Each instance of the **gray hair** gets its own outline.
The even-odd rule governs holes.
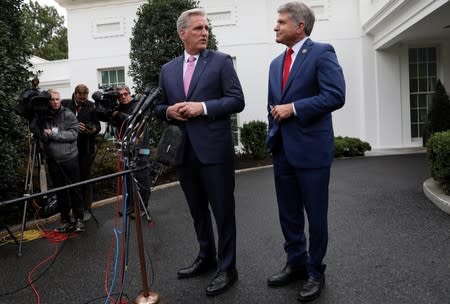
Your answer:
[[[314,13],[308,6],[303,3],[299,1],[292,1],[294,2],[289,2],[282,5],[278,8],[278,13],[287,13],[290,15],[290,19],[295,23],[298,24],[303,21],[305,28],[305,33],[309,36],[312,32],[315,21],[315,17]]]
[[[186,29],[189,25],[189,20],[191,16],[197,15],[201,16],[206,17],[206,11],[202,8],[195,8],[183,12],[178,18],[176,23],[177,27],[177,31],[179,34],[182,29]]]
[[[129,87],[125,85],[120,85],[122,86],[118,86],[116,89],[117,92],[124,90],[126,90],[130,95],[131,93]]]
[[[47,90],[47,93],[51,95],[52,94],[56,94],[60,95],[60,92],[55,89],[51,88]]]

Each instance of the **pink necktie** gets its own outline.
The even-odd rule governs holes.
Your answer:
[[[190,83],[191,81],[195,66],[195,63],[196,57],[192,56],[190,56],[187,61],[187,65],[184,78],[184,87],[185,95],[187,96],[189,88]]]

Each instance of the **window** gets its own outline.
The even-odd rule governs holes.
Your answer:
[[[437,62],[436,47],[427,47],[425,48],[410,48],[408,56],[409,64],[409,80],[410,102],[411,134],[411,138],[419,138],[423,136],[424,126],[428,120],[428,113],[432,100],[433,95],[435,91],[435,87],[437,79]]]
[[[103,87],[109,87],[116,88],[116,87],[121,85],[125,85],[125,77],[124,68],[118,68],[114,69],[110,69],[100,70],[100,85]]]

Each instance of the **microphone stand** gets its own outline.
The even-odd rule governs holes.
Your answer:
[[[134,303],[137,304],[153,304],[159,302],[159,295],[155,292],[149,291],[143,240],[142,225],[139,195],[136,183],[130,174],[132,188],[130,194],[131,195],[130,199],[133,203],[135,215],[136,235],[137,239],[140,268],[143,292],[136,296]],[[154,110],[154,103],[160,91],[159,88],[151,94],[148,89],[145,100],[143,96],[139,109],[133,113],[130,118],[130,123],[124,134],[122,143],[125,154],[131,154],[131,151],[137,151],[138,149],[133,149],[144,129],[145,124],[151,120],[149,118]],[[135,166],[136,162],[134,158],[130,156],[130,165]]]

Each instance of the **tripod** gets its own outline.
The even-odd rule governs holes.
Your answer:
[[[34,170],[36,165],[39,173],[40,190],[43,192],[47,191],[47,181],[44,163],[40,152],[39,141],[36,135],[31,134],[31,143],[27,163],[27,168],[25,182],[24,197],[30,196],[33,192],[33,182]],[[22,220],[21,229],[21,235],[19,243],[18,256],[22,256],[22,245],[24,236],[24,232],[26,223],[26,217],[28,205],[28,200],[25,200],[24,203]]]

